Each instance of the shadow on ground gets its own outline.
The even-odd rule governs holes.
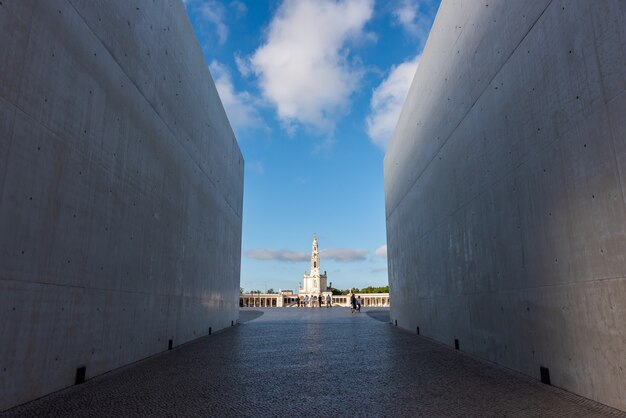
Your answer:
[[[367,311],[366,314],[372,318],[379,321],[384,322],[390,322],[390,318],[389,311],[387,310],[378,310],[374,311]]]
[[[255,319],[256,319],[264,314],[264,312],[255,310],[249,310],[245,309],[247,310],[240,310],[239,313],[239,323],[243,323],[251,321]]]
[[[378,417],[555,417],[582,418],[616,416],[625,417],[623,413],[544,384],[532,378],[462,353],[449,347],[390,325],[388,309],[367,308],[366,315],[352,314],[349,308],[320,309],[246,308],[240,310],[240,321],[246,324],[225,329],[132,365],[89,379],[85,382],[1,413],[0,417],[83,417],[87,418],[134,417],[290,417],[302,415],[317,417],[369,416]]]

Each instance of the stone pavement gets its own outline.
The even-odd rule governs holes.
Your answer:
[[[0,417],[18,416],[85,417],[135,416],[166,417],[198,416],[237,417],[280,416],[325,417],[386,416],[390,417],[499,416],[583,417],[626,416],[620,412],[539,382],[520,374],[472,357],[427,339],[401,330],[388,324],[388,310],[373,310],[352,315],[347,308],[275,309],[241,310],[241,324],[75,386],[5,412]]]

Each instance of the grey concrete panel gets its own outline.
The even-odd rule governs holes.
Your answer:
[[[5,173],[6,173],[7,163],[9,151],[11,144],[12,131],[15,117],[15,107],[1,97],[0,98],[0,174],[0,202],[1,204],[3,194]]]
[[[621,409],[626,409],[626,357],[620,351],[626,341],[626,325],[620,319],[626,305],[626,210],[624,172],[626,165],[626,107],[624,73],[626,67],[625,38],[626,16],[624,2],[613,0],[597,4],[585,1],[477,2],[448,0],[442,3],[385,158],[385,188],[392,319],[399,325],[452,345],[457,338],[461,349],[539,378],[539,366],[549,367],[552,384]]]
[[[0,97],[5,98],[14,104],[18,95],[22,70],[25,59],[32,16],[33,0],[25,0],[20,2],[14,1],[3,2],[0,6],[0,27],[7,37],[7,41],[3,43],[0,49],[0,78],[3,82],[0,85]]]
[[[0,7],[0,18],[10,31],[2,31],[0,59],[0,306],[0,329],[10,344],[0,345],[0,410],[35,398],[73,384],[77,367],[86,366],[87,379],[167,349],[170,338],[175,346],[230,325],[237,320],[243,188],[243,159],[183,6],[179,1],[153,3],[117,1],[104,3],[54,0],[43,2],[4,1]]]

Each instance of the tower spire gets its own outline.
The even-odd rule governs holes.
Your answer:
[[[320,275],[320,257],[317,237],[315,233],[312,238],[311,265],[310,274],[304,273],[304,282],[303,286],[300,290],[301,293],[310,294],[315,294],[319,295],[326,290],[326,283],[327,278],[326,273]]]
[[[318,243],[316,235],[314,233],[312,245],[311,264],[311,275],[319,275],[319,269],[320,267],[319,262],[319,258]]]

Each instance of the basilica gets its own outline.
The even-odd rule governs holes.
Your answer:
[[[310,274],[304,273],[302,286],[298,289],[298,296],[302,299],[306,298],[318,301],[321,295],[324,304],[327,295],[333,296],[329,286],[327,284],[327,275],[325,270],[323,274],[320,273],[320,258],[317,238],[314,234],[312,245],[312,252],[310,262]]]
[[[240,294],[240,307],[321,307],[326,306],[326,297],[330,296],[330,306],[348,307],[350,303],[350,295],[332,295],[331,288],[332,283],[328,283],[326,271],[322,274],[320,268],[320,256],[317,237],[313,235],[312,250],[310,261],[310,271],[304,273],[303,281],[298,287],[298,291],[295,295],[292,290],[282,290],[278,293],[252,293]],[[390,307],[389,293],[354,293],[362,299],[362,307]]]

